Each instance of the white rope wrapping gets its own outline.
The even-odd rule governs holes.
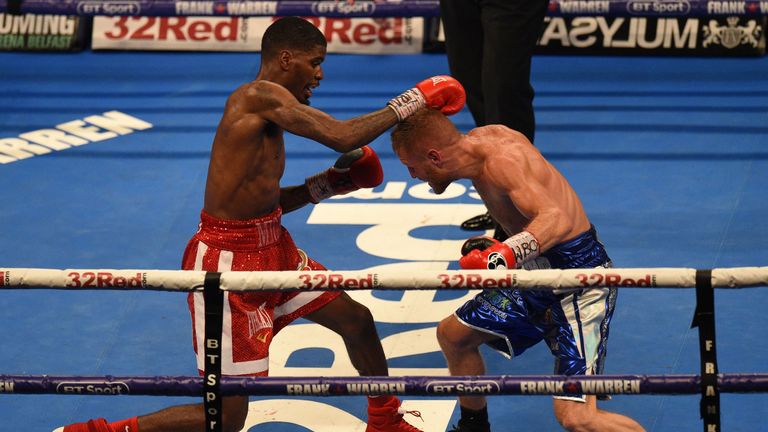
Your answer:
[[[728,288],[733,288],[755,286],[768,285],[766,274],[768,271],[768,267],[743,267],[739,268],[720,268],[712,270],[712,281],[713,287]]]
[[[123,269],[118,270],[110,269],[62,269],[16,268],[0,268],[0,288],[44,288],[67,289],[139,289],[173,291],[191,291],[202,290],[206,271],[155,270]]]
[[[416,290],[433,289],[480,289],[513,288],[546,290],[599,287],[690,288],[695,286],[696,269],[680,268],[596,268],[590,269],[547,270],[493,270],[471,271],[466,270],[436,271],[430,270],[405,272],[399,271],[312,271],[308,272],[286,271],[228,272],[221,273],[221,288],[228,291],[278,290],[355,290],[378,289]],[[183,291],[202,291],[206,271],[154,270],[66,269],[0,268],[0,288],[111,289],[137,289]],[[712,273],[712,286],[720,288],[737,288],[768,285],[768,267],[713,268]]]

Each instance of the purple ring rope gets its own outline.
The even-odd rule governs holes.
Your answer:
[[[387,394],[416,396],[497,395],[607,394],[667,394],[671,395],[700,394],[702,378],[698,375],[637,375],[555,376],[550,375],[514,376],[495,376],[348,377],[223,377],[221,381],[221,395],[347,396],[352,395]],[[128,377],[100,376],[0,375],[0,394],[128,395],[171,396],[201,396],[203,391],[202,378],[185,376]],[[768,393],[768,374],[719,374],[718,388],[721,393]]]
[[[127,16],[281,16],[289,15],[339,17],[410,17],[415,16],[434,17],[439,16],[439,0],[405,0],[401,2],[384,2],[365,0],[356,0],[353,5],[341,0],[318,1],[302,0],[280,1],[260,1],[220,0],[204,2],[188,2],[177,0],[116,0],[108,2],[93,0],[21,0],[20,13],[49,14]],[[768,2],[764,0],[720,1],[714,0],[550,0],[549,16],[645,16],[668,17],[699,16],[768,16]],[[8,10],[8,0],[0,0],[0,13]]]
[[[106,2],[91,0],[23,0],[20,9],[22,13],[47,14],[61,14],[95,16],[99,15],[114,16],[285,16],[289,15],[306,16],[351,17],[382,17],[439,16],[439,5],[437,0],[409,0],[397,3],[382,3],[366,0],[358,0],[351,4],[344,1],[308,1],[304,0],[278,1],[230,1],[222,0],[203,2],[190,2],[175,0],[122,0]],[[0,0],[0,13],[7,10],[8,0]]]

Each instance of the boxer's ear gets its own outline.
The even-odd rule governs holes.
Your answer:
[[[434,165],[438,167],[442,167],[443,161],[442,156],[440,151],[436,149],[431,149],[427,152],[427,156],[430,162]]]
[[[292,53],[290,51],[286,50],[281,50],[278,56],[278,62],[282,70],[288,70],[292,61],[293,57]]]

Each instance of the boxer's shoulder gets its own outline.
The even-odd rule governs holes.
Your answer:
[[[230,94],[228,102],[233,103],[266,104],[268,105],[277,101],[291,101],[295,99],[287,89],[279,84],[265,80],[255,80],[242,85],[236,89]]]
[[[468,132],[467,136],[476,139],[485,140],[507,144],[514,143],[525,145],[531,145],[530,141],[520,132],[500,124],[492,124],[475,128]]]

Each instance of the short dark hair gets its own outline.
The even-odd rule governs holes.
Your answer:
[[[317,46],[327,46],[327,42],[325,37],[317,27],[305,19],[298,17],[284,17],[277,20],[270,25],[263,34],[261,52],[262,50],[262,57],[274,57],[281,51],[286,49],[291,50],[309,51]]]
[[[398,123],[391,133],[391,142],[394,150],[409,148],[413,140],[422,138],[426,135],[435,133],[435,128],[445,124],[440,120],[447,120],[439,111],[429,108],[422,108],[404,120]]]

